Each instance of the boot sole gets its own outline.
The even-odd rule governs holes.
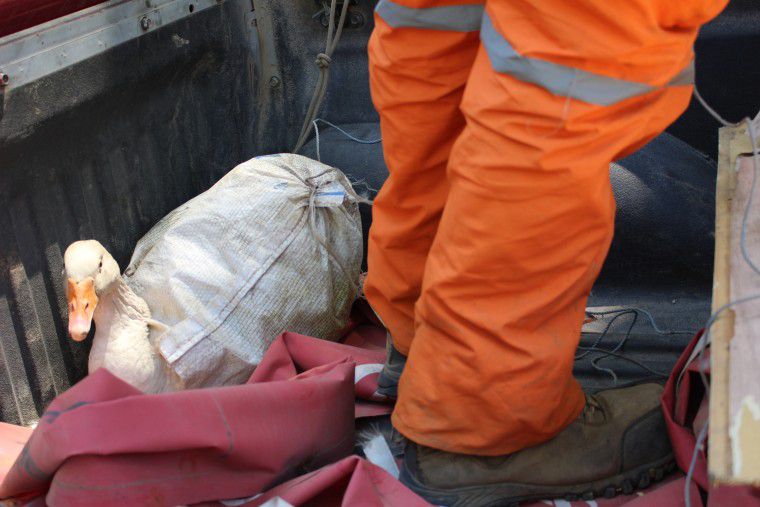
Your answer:
[[[484,507],[517,506],[520,502],[562,498],[568,501],[583,500],[592,500],[599,497],[612,498],[620,494],[631,494],[637,490],[646,488],[651,484],[661,480],[676,468],[673,454],[670,454],[664,458],[618,475],[600,480],[575,486],[542,486],[526,484],[504,483],[494,485],[472,486],[448,489],[433,489],[425,486],[405,468],[401,469],[400,479],[402,483],[434,505],[453,507]]]

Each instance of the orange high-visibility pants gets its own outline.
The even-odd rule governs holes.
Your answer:
[[[699,26],[720,12],[727,0],[577,0],[488,0],[484,5],[466,0],[379,0],[376,11],[376,27],[369,44],[372,97],[379,112],[389,178],[375,201],[369,249],[369,271],[364,293],[391,333],[396,347],[409,356],[392,420],[398,431],[417,443],[453,452],[486,455],[506,454],[551,438],[577,417],[584,404],[584,395],[571,373],[588,295],[603,263],[612,237],[615,206],[608,173],[609,162],[636,149],[666,128],[686,108],[692,92],[693,45]]]

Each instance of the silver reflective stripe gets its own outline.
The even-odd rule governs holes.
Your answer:
[[[508,74],[522,81],[540,86],[555,95],[572,98],[597,105],[611,105],[626,99],[653,91],[656,87],[647,84],[609,77],[539,59],[521,56],[495,28],[487,13],[483,15],[481,31],[481,40],[493,67],[498,72]],[[693,62],[670,81],[669,85],[684,85],[693,83],[694,73]]]
[[[375,11],[386,23],[395,28],[416,28],[465,32],[480,30],[483,13],[483,4],[460,5],[420,8],[412,8],[397,4],[389,0],[380,0],[377,5]]]
[[[668,83],[668,86],[679,86],[692,85],[694,84],[695,76],[694,60],[692,60],[687,66]]]

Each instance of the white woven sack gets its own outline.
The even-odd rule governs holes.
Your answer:
[[[255,158],[237,166],[210,189],[170,213],[139,241],[124,277],[131,288],[148,302],[154,318],[170,327],[158,340],[159,351],[183,380],[186,388],[245,383],[273,340],[285,330],[335,341],[346,322],[358,287],[362,255],[362,234],[357,198],[347,178],[338,170],[300,155],[282,154]]]

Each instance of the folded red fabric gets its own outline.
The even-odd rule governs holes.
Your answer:
[[[0,487],[0,497],[47,492],[46,501],[49,505],[179,505],[228,498],[247,497],[346,457],[353,451],[356,395],[371,401],[376,387],[377,365],[383,361],[383,353],[285,332],[273,344],[247,385],[182,391],[156,395],[145,395],[103,369],[93,373],[53,401]],[[391,407],[373,402],[367,412],[387,413]],[[370,374],[355,375],[360,370]]]

